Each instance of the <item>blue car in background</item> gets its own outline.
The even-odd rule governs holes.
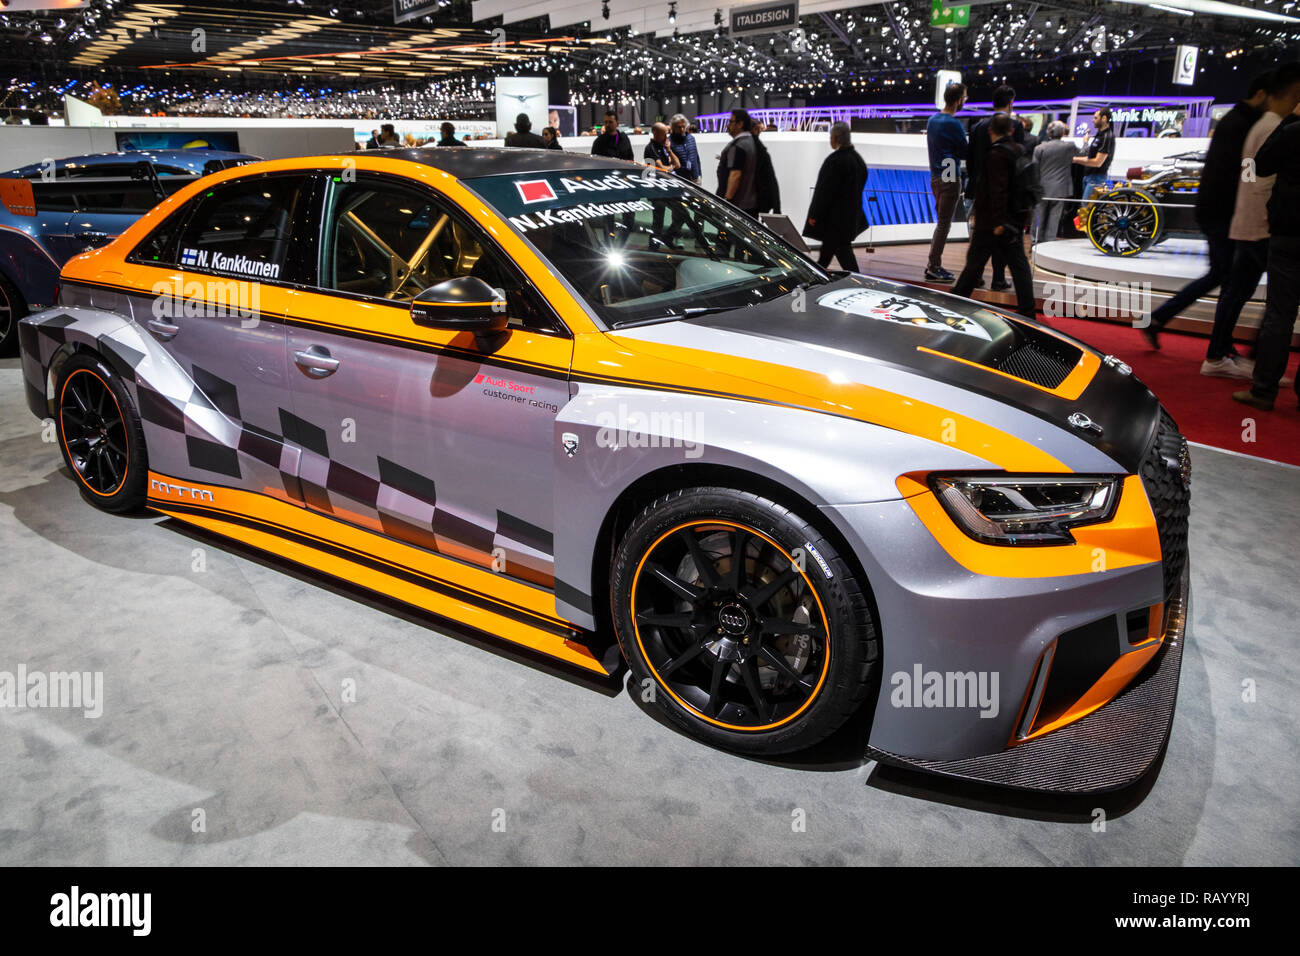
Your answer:
[[[258,160],[255,156],[234,152],[195,149],[132,151],[81,156],[28,165],[0,175],[0,324],[0,355],[11,353],[19,318],[52,305],[58,277],[64,263],[73,256],[111,241],[161,200],[197,178],[228,167]]]

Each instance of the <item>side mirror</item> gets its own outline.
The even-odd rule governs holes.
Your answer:
[[[508,323],[505,300],[490,286],[479,277],[463,276],[444,281],[421,292],[411,303],[411,320],[415,324],[430,328],[472,333],[481,340],[492,340],[505,331]]]

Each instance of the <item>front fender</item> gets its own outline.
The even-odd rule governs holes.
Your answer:
[[[746,472],[789,489],[814,508],[898,499],[898,475],[921,469],[987,469],[995,466],[955,447],[864,422],[771,404],[658,390],[582,384],[555,423],[555,565],[557,613],[585,627],[595,628],[594,606],[604,596],[593,594],[593,553],[603,524],[626,490],[646,476],[665,469],[719,466]]]

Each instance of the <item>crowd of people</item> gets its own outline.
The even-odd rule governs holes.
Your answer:
[[[1026,231],[1034,242],[1057,238],[1067,203],[1090,196],[1094,188],[1106,182],[1115,151],[1110,109],[1102,106],[1092,114],[1094,133],[1083,150],[1067,137],[1067,125],[1055,120],[1044,126],[1042,138],[1034,132],[1034,117],[1014,114],[1015,89],[1005,84],[993,90],[993,114],[976,121],[968,131],[956,115],[966,104],[967,88],[958,82],[945,88],[943,108],[928,120],[926,131],[931,185],[937,216],[924,275],[929,282],[953,282],[954,294],[965,295],[984,285],[983,270],[992,261],[991,290],[1015,289],[1018,310],[1029,317],[1035,314],[1031,268],[1023,245]],[[956,277],[943,266],[942,258],[959,201],[970,228],[970,242],[961,276]],[[1075,166],[1081,174],[1076,192]]]

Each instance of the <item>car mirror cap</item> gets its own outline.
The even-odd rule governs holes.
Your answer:
[[[422,291],[411,303],[411,318],[413,323],[421,326],[460,332],[470,332],[479,338],[494,338],[506,329],[508,321],[505,296],[474,275],[450,279]]]

